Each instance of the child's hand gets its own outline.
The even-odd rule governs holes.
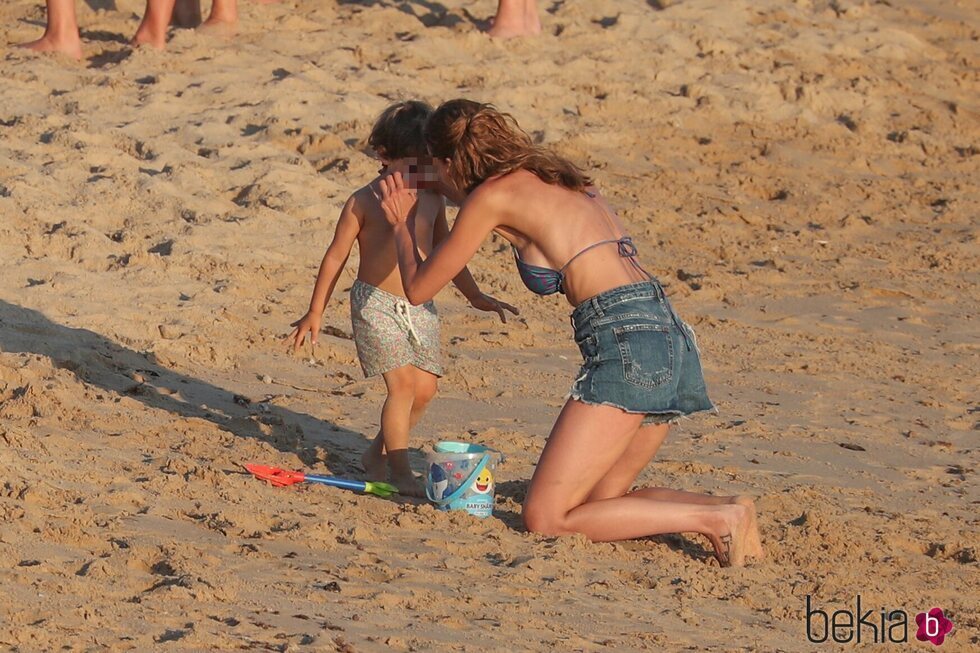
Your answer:
[[[322,322],[322,315],[319,315],[314,312],[308,312],[304,317],[290,325],[295,328],[288,337],[292,344],[293,353],[297,353],[304,341],[307,333],[310,333],[311,342],[314,347],[316,346]]]
[[[417,192],[406,185],[400,171],[383,177],[380,181],[382,196],[381,204],[386,218],[392,226],[407,222],[417,199]]]
[[[499,315],[502,322],[506,324],[506,317],[505,310],[510,312],[515,315],[519,315],[519,310],[515,307],[483,293],[480,293],[477,297],[470,299],[470,304],[478,310],[490,312],[495,312]]]

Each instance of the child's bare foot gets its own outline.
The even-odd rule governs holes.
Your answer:
[[[367,480],[383,482],[387,480],[387,459],[382,450],[373,446],[362,455],[361,462]]]
[[[749,511],[745,506],[733,504],[724,516],[720,528],[719,534],[709,536],[715,551],[715,555],[722,567],[744,567],[746,554],[746,545],[750,521]]]
[[[426,497],[425,490],[418,478],[411,472],[396,474],[393,470],[390,479],[390,483],[398,488],[399,494],[406,496],[419,497]]]
[[[61,53],[69,56],[75,60],[80,60],[82,56],[81,42],[77,30],[73,33],[59,34],[51,34],[47,33],[39,39],[18,45],[20,47],[32,50],[38,52],[52,52]]]
[[[765,559],[765,552],[761,540],[761,536],[758,526],[757,517],[754,502],[750,497],[742,495],[731,497],[731,503],[745,507],[749,513],[749,523],[747,532],[746,547],[746,556],[761,561]]]

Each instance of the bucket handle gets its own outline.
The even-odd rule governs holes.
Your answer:
[[[490,447],[486,447],[486,450],[490,452],[496,453],[499,459],[497,464],[502,464],[506,461],[506,457],[504,453],[497,449]]]
[[[483,445],[480,445],[482,451],[495,453],[498,457],[498,464],[503,464],[506,460],[506,455],[501,451],[495,448]],[[450,452],[440,452],[437,448],[435,453],[452,453]]]
[[[439,505],[445,505],[450,503],[460,497],[470,486],[473,479],[480,474],[490,461],[490,454],[485,454],[467,478],[453,493],[439,500],[434,499],[429,492],[429,484],[426,482],[426,493],[429,500]]]

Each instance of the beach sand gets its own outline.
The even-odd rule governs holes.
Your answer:
[[[966,2],[568,0],[542,3],[544,33],[534,41],[493,42],[479,32],[493,2],[241,2],[241,32],[233,42],[175,29],[166,52],[128,49],[143,2],[78,2],[86,57],[79,63],[5,47],[0,60],[0,578],[0,647],[9,650],[627,651],[809,651],[804,601],[828,612],[861,604],[872,611],[944,609],[957,628],[941,650],[975,650],[980,640],[978,538],[978,176],[980,60],[976,6]],[[508,456],[497,472],[497,512],[490,520],[318,486],[275,489],[242,473],[246,461],[351,476],[377,425],[384,384],[361,378],[350,336],[348,290],[356,259],[341,278],[318,350],[291,357],[282,338],[306,309],[319,261],[346,196],[378,168],[364,148],[373,117],[394,100],[418,97],[434,103],[459,96],[497,103],[535,137],[589,168],[630,229],[646,266],[662,280],[680,314],[696,328],[717,413],[681,422],[640,480],[647,484],[757,497],[767,562],[740,569],[719,569],[704,538],[671,536],[614,544],[530,535],[521,528],[520,508],[531,471],[579,364],[561,297],[536,298],[522,288],[503,240],[489,239],[470,266],[482,286],[523,309],[505,326],[469,309],[453,289],[439,295],[448,374],[413,440],[419,471],[423,450],[442,438],[496,446]],[[42,2],[15,0],[0,5],[0,44],[36,39],[44,28]]]

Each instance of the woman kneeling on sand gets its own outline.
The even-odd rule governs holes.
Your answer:
[[[708,537],[722,566],[745,564],[747,557],[763,557],[752,501],[743,497],[718,497],[663,488],[630,489],[639,473],[654,456],[668,433],[670,419],[714,408],[706,393],[694,331],[675,314],[660,284],[640,267],[637,250],[618,219],[580,168],[551,152],[535,146],[512,118],[489,105],[457,99],[439,106],[426,127],[426,142],[441,182],[462,206],[449,236],[423,263],[418,256],[412,223],[415,193],[397,172],[383,180],[383,208],[394,231],[404,291],[415,306],[429,300],[461,271],[491,231],[512,243],[520,277],[531,291],[543,295],[562,292],[574,308],[571,319],[584,362],[538,462],[522,509],[526,529],[546,535],[581,533],[594,541],[613,541],[667,533],[696,532]]]

